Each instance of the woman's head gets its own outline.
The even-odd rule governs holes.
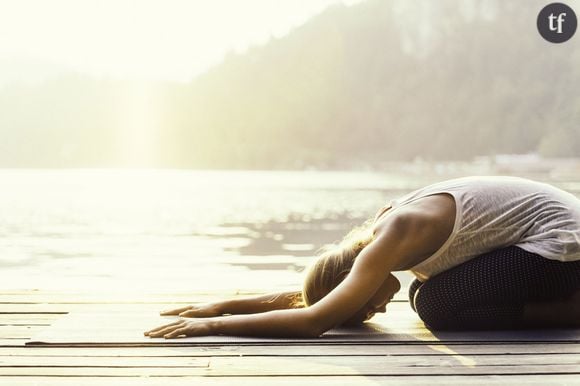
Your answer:
[[[340,283],[350,271],[354,263],[355,259],[362,250],[372,239],[372,230],[368,221],[365,224],[352,230],[340,243],[325,246],[322,250],[318,258],[310,267],[307,272],[304,282],[302,293],[303,300],[307,306],[313,305],[321,299]]]
[[[343,281],[351,270],[357,255],[373,240],[372,223],[370,219],[361,226],[354,229],[339,243],[325,247],[319,257],[308,270],[304,281],[302,293],[302,300],[306,306],[313,305],[325,296]],[[357,324],[367,319],[370,313],[378,312],[388,302],[377,298],[392,296],[400,287],[398,280],[390,274],[385,283],[373,298],[355,315],[344,324]],[[366,317],[359,321],[361,313]]]

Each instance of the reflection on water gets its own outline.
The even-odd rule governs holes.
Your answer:
[[[353,226],[358,225],[365,221],[367,217],[356,217],[346,212],[330,214],[328,218],[319,218],[313,219],[308,216],[295,213],[290,213],[285,221],[270,220],[263,223],[240,222],[236,223],[224,223],[206,233],[201,233],[197,235],[221,238],[226,236],[245,238],[248,243],[238,246],[225,248],[225,250],[237,252],[241,255],[262,256],[276,255],[311,256],[323,245],[340,241],[345,234],[351,230]]]
[[[217,227],[196,235],[210,237],[218,239],[229,237],[239,238],[247,241],[236,246],[224,247],[224,251],[232,251],[242,256],[271,256],[310,257],[315,256],[320,247],[326,244],[338,242],[355,226],[367,219],[365,217],[355,218],[346,211],[339,213],[331,213],[328,218],[320,218],[314,219],[309,216],[296,213],[290,213],[286,221],[269,220],[263,223],[240,222],[234,223],[224,223]],[[306,264],[298,262],[272,262],[265,258],[260,262],[249,262],[240,257],[239,261],[229,263],[233,266],[241,266],[253,270],[291,270],[302,273]]]

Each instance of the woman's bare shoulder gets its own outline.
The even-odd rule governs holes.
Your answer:
[[[405,266],[412,266],[427,258],[442,246],[452,233],[455,221],[456,209],[454,198],[448,194],[438,194],[419,199],[411,203],[387,211],[374,225],[373,232],[376,236],[393,228],[394,224],[398,227],[404,228],[404,236],[417,254]],[[398,267],[402,269],[409,269],[406,267]]]
[[[384,210],[376,218],[374,226],[380,229],[386,223],[390,223],[394,221],[402,222],[403,220],[420,224],[424,222],[432,223],[437,222],[449,222],[453,223],[455,218],[456,208],[455,201],[452,195],[445,193],[441,193],[424,197],[404,205]]]

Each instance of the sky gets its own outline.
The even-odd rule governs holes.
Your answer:
[[[242,52],[250,46],[265,43],[271,36],[281,37],[333,3],[351,5],[362,0],[50,0],[0,0],[0,85],[12,82],[36,82],[61,71],[71,70],[89,74],[96,77],[147,80],[188,81],[219,62],[228,51]]]

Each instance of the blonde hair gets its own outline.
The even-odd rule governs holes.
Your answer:
[[[301,298],[302,306],[309,306],[314,304],[324,297],[342,281],[350,271],[356,258],[363,249],[372,241],[373,237],[372,227],[373,219],[369,219],[361,225],[354,228],[339,243],[327,245],[320,249],[318,259],[307,269],[304,281]]]

